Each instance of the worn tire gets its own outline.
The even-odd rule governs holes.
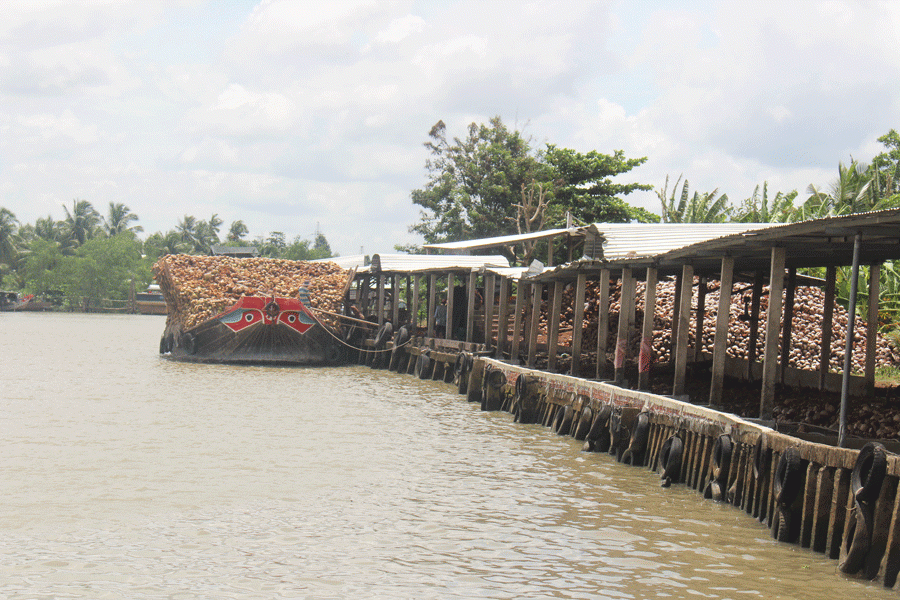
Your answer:
[[[197,349],[197,345],[196,336],[191,333],[187,333],[182,336],[181,341],[181,345],[187,354],[192,355],[196,353]]]
[[[733,452],[733,444],[729,435],[723,434],[718,437],[713,448],[713,477],[719,485],[724,487],[727,483],[728,474],[730,469],[731,460]]]
[[[839,564],[839,569],[843,574],[853,575],[859,572],[863,567],[871,547],[873,518],[871,510],[855,498],[854,518],[848,520],[847,526],[848,530],[841,548],[841,560]]]
[[[420,379],[426,379],[427,375],[430,365],[430,357],[426,354],[420,354],[417,359],[415,367],[415,375]]]
[[[589,432],[592,426],[593,418],[593,412],[589,406],[586,406],[582,411],[576,428],[574,432],[574,438],[577,440],[582,441],[586,440]]]
[[[768,446],[768,440],[763,432],[758,438],[754,446],[753,461],[753,471],[754,477],[757,481],[765,477],[767,473],[769,462],[771,459],[771,450]]]
[[[777,465],[773,485],[774,500],[782,507],[786,509],[792,505],[802,489],[804,481],[804,474],[802,468],[802,461],[799,451],[796,447],[791,447],[782,452]]]
[[[682,439],[676,435],[671,435],[663,444],[660,451],[659,464],[661,471],[661,478],[665,487],[673,483],[678,483],[680,479],[680,472],[684,448]]]
[[[851,490],[859,502],[871,503],[877,500],[886,474],[887,464],[886,452],[882,444],[875,442],[868,442],[859,452],[851,477]]]
[[[570,405],[563,407],[561,406],[557,412],[557,415],[554,421],[554,431],[559,435],[566,435],[569,433],[574,415],[574,410]]]
[[[631,436],[627,451],[629,456],[629,460],[625,462],[623,454],[623,460],[626,464],[640,466],[643,462],[643,460],[649,438],[650,423],[649,418],[649,414],[644,411],[638,414],[634,430]]]
[[[383,350],[388,340],[390,340],[393,336],[393,325],[388,321],[382,325],[377,334],[375,340],[375,350]]]
[[[587,440],[595,442],[599,439],[603,431],[606,430],[608,434],[608,424],[611,413],[610,405],[603,404],[594,417],[589,431],[587,435]]]

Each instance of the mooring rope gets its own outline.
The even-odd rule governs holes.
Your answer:
[[[316,316],[317,320],[324,330],[333,338],[342,344],[347,347],[361,352],[372,353],[391,352],[396,349],[404,347],[412,342],[412,337],[404,343],[389,349],[386,348],[381,350],[371,350],[364,348],[355,347],[334,334],[329,328],[324,326]],[[364,321],[347,316],[333,313],[312,307],[307,307],[314,311],[338,317],[342,317],[350,320],[377,326],[377,324],[368,321]]]

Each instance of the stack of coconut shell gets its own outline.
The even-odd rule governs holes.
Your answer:
[[[188,330],[233,306],[241,296],[297,297],[300,287],[306,283],[311,307],[334,313],[340,313],[343,293],[350,273],[332,262],[315,262],[260,258],[239,258],[215,256],[196,256],[180,254],[162,256],[153,267],[153,272],[168,304],[167,331],[183,331]],[[338,326],[334,319],[326,315],[318,315],[322,321],[333,327]]]
[[[824,291],[818,287],[797,286],[795,296],[789,366],[806,370],[818,370],[825,301]],[[675,298],[675,285],[672,279],[657,284],[653,332],[653,362],[664,363],[670,361],[672,349],[672,317]],[[748,302],[752,293],[746,284],[736,284],[731,299],[727,352],[730,357],[748,358],[751,321],[745,317],[745,297]],[[600,291],[598,282],[588,281],[586,289],[582,351],[588,353],[596,351]],[[829,370],[839,371],[843,368],[845,336],[849,315],[844,307],[834,304],[829,361]],[[719,281],[707,281],[701,345],[703,351],[712,355],[719,297]],[[621,293],[621,283],[614,280],[610,285],[609,331],[606,352],[611,354],[615,349]],[[860,373],[864,370],[866,338],[866,323],[857,318],[853,342],[852,371]],[[636,283],[636,308],[635,329],[629,343],[629,355],[636,357],[639,351],[640,333],[644,317],[644,283]],[[876,365],[900,366],[900,353],[879,335],[876,344]],[[573,318],[574,287],[570,285],[564,290],[561,314],[561,331],[571,330]],[[765,286],[761,296],[756,356],[761,360],[765,339],[768,286]],[[690,347],[695,347],[696,317],[699,279],[695,277],[690,334]],[[541,328],[547,332],[547,302],[541,313]],[[569,335],[562,333],[560,344],[568,343]]]

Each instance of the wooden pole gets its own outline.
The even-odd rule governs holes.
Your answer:
[[[699,277],[698,292],[698,304],[696,313],[695,328],[695,344],[693,354],[693,362],[701,361],[703,345],[702,341],[705,321],[705,304],[707,292],[707,281],[705,276]]]
[[[500,276],[499,297],[499,307],[496,357],[499,361],[503,359],[503,354],[508,344],[509,300],[509,278],[505,276]]]
[[[848,310],[848,320],[845,339],[844,358],[842,378],[841,397],[838,432],[838,447],[845,447],[847,411],[849,399],[850,376],[856,315],[856,301],[859,273],[859,257],[861,242],[861,234],[857,233],[854,240],[851,287]]]
[[[413,331],[410,331],[410,334],[413,334],[415,329],[417,329],[419,324],[419,306],[420,284],[420,275],[413,275],[413,287],[410,320]]]
[[[767,311],[766,336],[763,363],[763,374],[760,413],[760,419],[767,421],[772,420],[773,414],[777,368],[777,362],[781,324],[784,283],[784,276],[786,252],[784,248],[773,247],[771,251],[770,282],[769,300]]]
[[[748,351],[747,380],[752,381],[754,378],[753,371],[757,356],[758,334],[760,307],[763,282],[763,274],[760,272],[756,272],[752,294]]]
[[[572,357],[570,369],[570,374],[577,377],[581,377],[580,368],[582,349],[582,344],[584,313],[586,278],[584,273],[577,274],[575,294],[572,346],[570,353]]]
[[[865,370],[864,376],[867,393],[871,396],[874,392],[875,382],[875,373],[878,325],[878,314],[880,294],[880,274],[881,264],[874,264],[870,266],[869,279],[869,292],[868,313],[866,335],[866,347]]]
[[[829,371],[831,350],[831,342],[833,322],[834,305],[836,282],[836,267],[830,265],[826,271],[826,282],[824,302],[824,309],[822,331],[820,346],[819,389],[823,390],[825,387],[827,375]]]
[[[428,277],[428,302],[427,307],[428,311],[427,318],[427,337],[434,338],[435,334],[435,322],[436,300],[436,283],[437,275],[434,273],[430,273]]]
[[[399,330],[400,325],[399,320],[399,275],[394,274],[391,279],[391,287],[392,285],[391,294],[392,322],[395,331]]]
[[[444,337],[449,340],[454,340],[454,333],[455,310],[454,306],[455,286],[455,274],[451,271],[447,277],[446,319],[445,332]]]
[[[563,281],[555,281],[553,285],[553,291],[552,304],[549,308],[548,312],[550,321],[548,335],[548,371],[555,372],[556,370],[558,350],[560,317],[563,285]]]
[[[720,272],[720,294],[716,322],[710,392],[710,405],[717,406],[722,405],[722,397],[727,350],[728,329],[731,305],[731,298],[733,291],[733,279],[734,257],[725,256],[722,260]]]
[[[693,265],[684,265],[682,269],[681,281],[682,281],[680,297],[676,299],[679,303],[679,317],[677,326],[676,343],[673,354],[675,358],[675,369],[673,389],[673,396],[682,396],[686,390],[686,373],[689,337],[691,303],[693,287]]]
[[[793,319],[796,287],[796,268],[792,267],[788,269],[788,283],[785,292],[785,300],[782,333],[782,340],[780,369],[777,377],[782,385],[784,382],[785,372],[789,365],[790,352],[792,341],[792,323]]]
[[[468,300],[466,326],[466,342],[470,343],[474,342],[475,312],[476,289],[477,281],[477,272],[473,270],[469,274],[467,287],[468,289]]]
[[[601,379],[607,377],[606,356],[606,352],[608,341],[609,328],[610,282],[610,273],[609,269],[601,269],[598,314],[597,347],[596,378]]]
[[[524,314],[527,309],[527,303],[530,284],[520,279],[517,282],[516,299],[514,313],[513,335],[510,352],[510,360],[517,364],[519,359],[522,334],[523,332]]]
[[[656,268],[648,267],[646,273],[646,283],[644,303],[644,314],[638,364],[639,365],[638,390],[648,390],[650,386],[650,378],[652,359],[652,346],[656,299],[656,291],[658,280],[658,272]]]
[[[634,321],[634,307],[635,285],[631,268],[623,268],[621,274],[621,286],[619,320],[614,361],[614,380],[617,385],[623,385],[625,381],[625,364],[628,352],[628,343]]]
[[[543,289],[543,284],[535,282],[532,286],[532,310],[530,320],[529,343],[528,349],[527,366],[531,367],[535,366],[540,317]]]
[[[384,308],[385,302],[385,287],[384,282],[385,276],[379,272],[376,276],[377,278],[377,318],[379,326],[383,325],[385,318]]]
[[[483,300],[484,312],[485,317],[484,322],[485,337],[484,341],[486,349],[494,348],[492,335],[495,303],[495,294],[496,276],[488,272],[483,273],[484,289],[484,296]]]

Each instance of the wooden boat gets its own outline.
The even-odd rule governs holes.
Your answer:
[[[158,284],[151,284],[145,292],[136,293],[134,303],[136,311],[141,314],[150,315],[167,315],[167,306],[165,298]]]
[[[341,363],[344,359],[344,353],[337,333],[321,322],[305,304],[296,298],[243,296],[231,308],[177,335],[170,333],[164,336],[160,343],[160,353],[181,361],[307,365],[329,365]]]

